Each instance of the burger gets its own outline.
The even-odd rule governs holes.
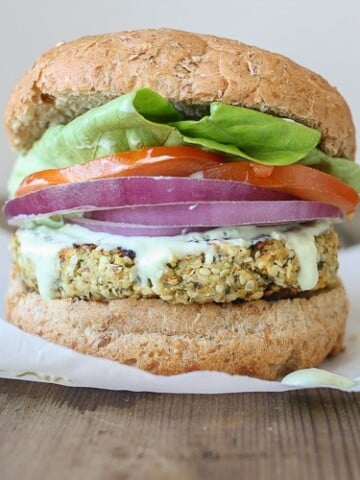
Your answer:
[[[16,227],[11,242],[13,264],[7,299],[7,320],[25,331],[86,354],[106,358],[158,374],[170,375],[197,370],[211,370],[274,379],[294,370],[318,365],[328,356],[341,352],[348,307],[347,297],[337,273],[338,238],[333,225],[354,213],[359,202],[360,168],[354,163],[355,135],[350,111],[342,96],[321,77],[282,56],[232,40],[168,29],[151,29],[85,37],[58,45],[42,55],[14,88],[6,108],[5,123],[12,146],[19,152],[9,182],[9,198],[3,210],[9,224]]]

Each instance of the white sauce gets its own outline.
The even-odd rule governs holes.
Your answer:
[[[286,385],[299,387],[300,386],[306,387],[311,386],[321,386],[336,387],[340,389],[350,389],[358,385],[358,381],[325,370],[314,368],[307,369],[299,370],[289,374],[282,379],[282,383]]]
[[[315,243],[315,237],[326,231],[329,227],[329,223],[325,221],[320,221],[304,226],[261,226],[257,227],[251,226],[220,228],[201,233],[192,233],[171,237],[129,237],[90,231],[80,226],[67,224],[57,228],[43,225],[32,228],[18,230],[17,235],[20,245],[21,254],[33,264],[38,284],[40,294],[45,298],[54,298],[54,289],[59,270],[58,252],[63,248],[70,247],[74,244],[96,244],[100,249],[110,250],[117,247],[135,251],[136,274],[145,286],[149,278],[155,289],[157,283],[161,277],[164,267],[175,258],[183,258],[189,255],[197,255],[204,254],[206,263],[213,264],[215,251],[213,244],[208,241],[225,240],[233,244],[246,247],[266,236],[276,239],[283,239],[288,247],[294,250],[299,260],[300,266],[298,281],[301,290],[309,290],[316,286],[318,279],[318,254]]]
[[[300,267],[298,278],[299,287],[303,290],[309,290],[317,284],[318,278],[318,271],[317,264],[319,260],[319,254],[314,239],[314,230],[307,228],[303,228],[293,232],[287,232],[285,240],[288,247],[296,252],[299,261]],[[278,237],[278,239],[284,238],[283,237],[282,233]],[[275,233],[272,238],[277,238]]]

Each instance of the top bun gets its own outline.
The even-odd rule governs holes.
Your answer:
[[[5,115],[5,122],[12,145],[21,152],[28,150],[50,125],[68,122],[91,108],[102,104],[117,96],[142,87],[149,87],[186,110],[202,108],[213,101],[220,101],[228,104],[239,105],[289,118],[314,128],[321,132],[321,149],[330,155],[353,159],[355,152],[355,132],[349,108],[341,95],[320,76],[282,56],[232,40],[168,29],[151,29],[84,37],[72,42],[60,44],[42,55],[20,81],[10,96]]]

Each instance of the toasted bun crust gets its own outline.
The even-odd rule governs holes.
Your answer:
[[[197,370],[215,370],[238,374],[244,374],[267,379],[275,379],[293,370],[315,366],[330,354],[336,354],[343,349],[343,336],[348,307],[345,293],[340,281],[334,288],[307,298],[273,301],[255,301],[229,305],[173,305],[157,299],[143,300],[124,299],[103,303],[92,301],[53,300],[47,301],[34,292],[27,292],[19,279],[12,277],[7,302],[7,319],[27,332],[40,335],[49,340],[85,353],[114,360],[158,374],[168,375]]]
[[[119,95],[145,86],[153,89],[184,108],[203,105],[213,101],[220,101],[230,104],[241,105],[295,120],[319,130],[322,135],[321,148],[330,155],[354,158],[355,146],[354,127],[348,107],[341,95],[320,76],[298,65],[285,57],[231,40],[167,29],[131,31],[88,37],[60,45],[44,53],[17,85],[11,96],[6,110],[5,121],[11,142],[17,150],[26,151],[39,138],[49,125],[67,122],[82,113]]]

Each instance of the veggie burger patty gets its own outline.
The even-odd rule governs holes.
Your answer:
[[[135,298],[150,297],[157,297],[172,303],[205,303],[210,302],[227,303],[239,300],[254,300],[271,297],[275,295],[290,297],[302,291],[302,287],[299,283],[299,274],[300,262],[299,255],[282,239],[275,239],[265,235],[244,243],[236,239],[196,240],[204,248],[195,253],[184,255],[174,253],[172,258],[164,259],[161,269],[155,279],[151,272],[143,274],[137,263],[141,254],[126,247],[107,248],[93,243],[75,244],[58,250],[53,261],[56,266],[56,271],[52,279],[51,298],[74,298],[103,301],[131,297]],[[316,290],[335,285],[338,264],[337,259],[338,238],[332,227],[315,237],[317,282],[309,290]],[[15,267],[28,289],[38,291],[39,265],[43,260],[36,257],[35,252],[39,247],[38,242],[33,242],[31,247],[22,248],[20,232],[13,236],[12,248]],[[158,256],[155,248],[149,255]],[[304,258],[305,262],[311,262],[312,258]]]

